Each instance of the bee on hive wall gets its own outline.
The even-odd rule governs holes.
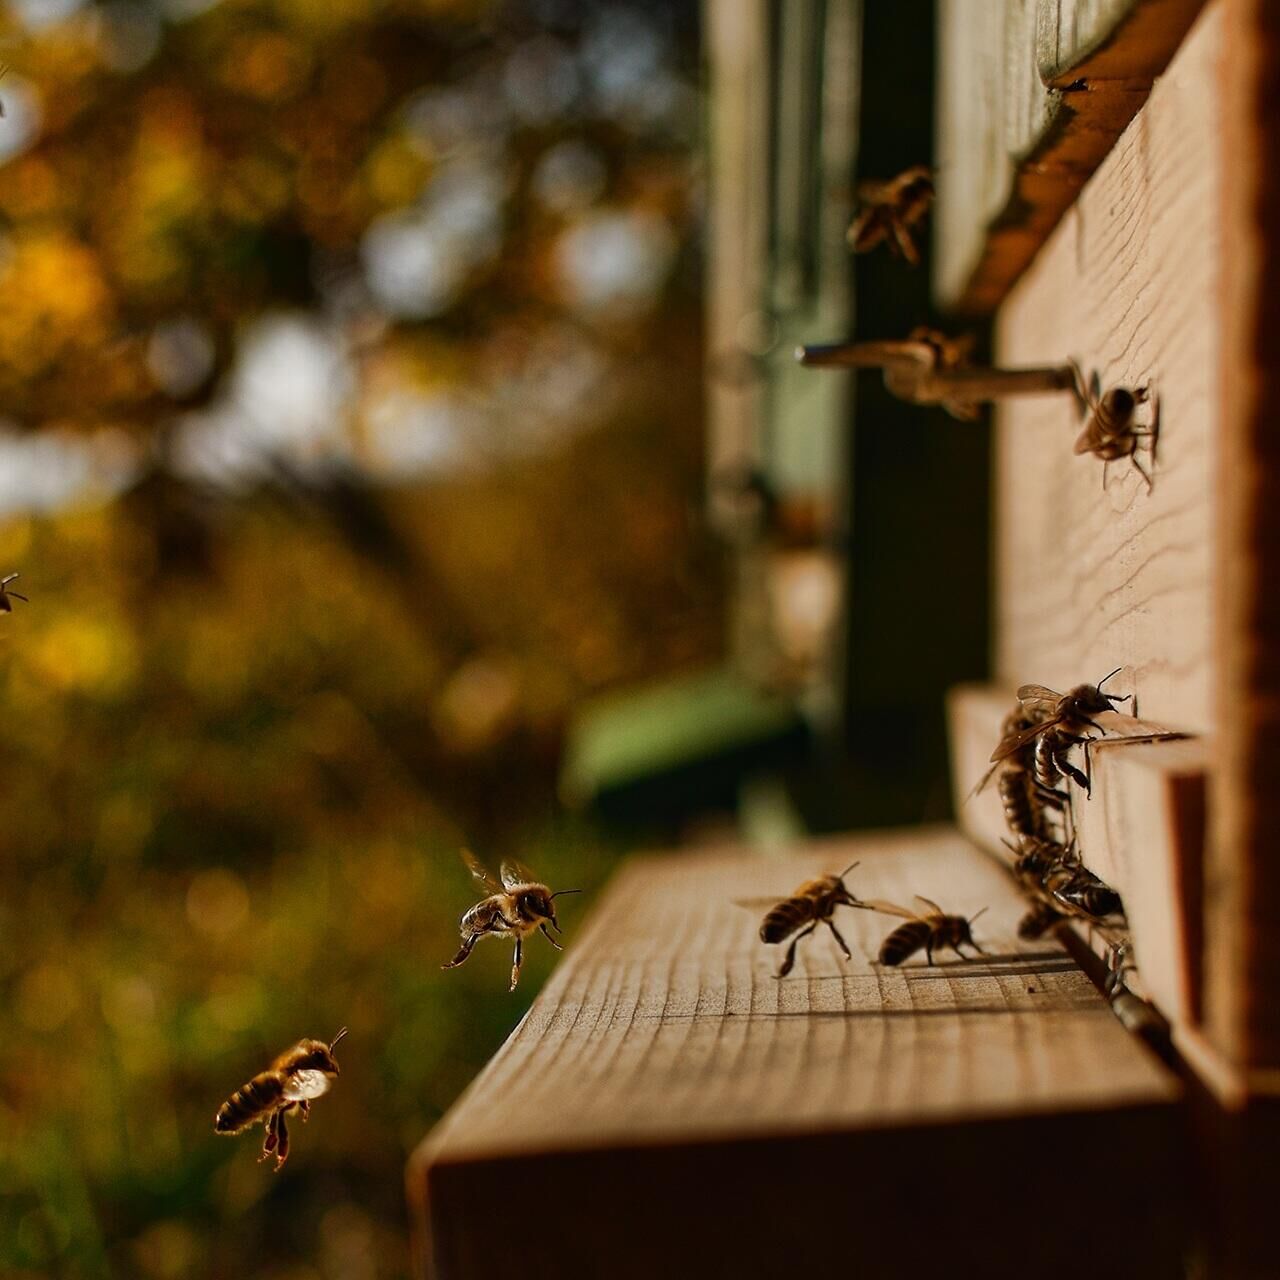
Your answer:
[[[1081,684],[1063,695],[1036,683],[1020,686],[1017,695],[1020,703],[1031,712],[1033,723],[1027,728],[1007,734],[991,755],[991,763],[1001,762],[1034,743],[1033,769],[1036,781],[1048,791],[1055,791],[1057,783],[1065,774],[1075,780],[1088,794],[1092,785],[1089,776],[1072,765],[1066,757],[1073,746],[1091,741],[1085,730],[1091,727],[1105,732],[1092,717],[1102,712],[1115,710],[1114,703],[1129,701],[1133,695],[1117,696],[1104,693],[1101,687],[1122,668],[1116,668],[1095,685]]]
[[[518,982],[522,961],[522,944],[525,937],[539,929],[555,949],[563,950],[548,930],[548,925],[559,934],[553,899],[560,895],[581,892],[576,889],[551,892],[548,886],[537,881],[527,868],[515,861],[503,861],[500,870],[501,881],[497,880],[469,850],[463,850],[461,856],[476,880],[487,892],[487,896],[464,913],[460,923],[462,945],[453,958],[441,967],[447,969],[459,966],[468,958],[476,942],[484,936],[509,937],[514,940],[514,957],[509,989],[513,991]]]
[[[260,1162],[275,1154],[277,1173],[283,1166],[289,1154],[288,1112],[297,1110],[304,1122],[309,1118],[310,1102],[327,1092],[332,1080],[340,1073],[333,1051],[348,1031],[344,1026],[328,1045],[319,1040],[304,1039],[277,1057],[268,1070],[255,1076],[233,1094],[216,1112],[214,1127],[217,1134],[236,1135],[262,1120],[266,1131]]]
[[[1153,468],[1158,447],[1159,427],[1158,407],[1153,414],[1149,425],[1139,425],[1138,408],[1149,400],[1148,387],[1132,389],[1122,386],[1113,387],[1101,396],[1085,384],[1077,366],[1077,386],[1080,399],[1090,414],[1072,449],[1077,456],[1090,453],[1103,460],[1103,489],[1107,483],[1107,470],[1110,463],[1127,457],[1146,483],[1149,492],[1153,486],[1152,477],[1142,465],[1137,456],[1139,446],[1145,439]]]

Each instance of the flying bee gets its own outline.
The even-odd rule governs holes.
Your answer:
[[[1092,740],[1085,730],[1090,727],[1106,732],[1092,717],[1101,712],[1114,710],[1114,703],[1129,701],[1133,695],[1120,696],[1104,694],[1101,687],[1123,668],[1116,668],[1095,685],[1084,684],[1077,686],[1064,695],[1037,684],[1024,685],[1016,692],[1020,703],[1031,710],[1035,723],[1025,729],[1008,734],[992,753],[991,762],[998,763],[1013,756],[1034,742],[1034,775],[1038,784],[1048,792],[1056,791],[1056,784],[1065,774],[1075,780],[1087,794],[1091,794],[1091,778],[1069,762],[1067,756],[1073,745],[1086,744],[1086,769],[1088,768],[1087,743]]]
[[[1102,488],[1106,489],[1108,463],[1127,457],[1142,476],[1150,492],[1153,485],[1152,477],[1143,467],[1137,456],[1138,444],[1146,438],[1153,465],[1158,445],[1159,419],[1157,410],[1149,427],[1137,424],[1137,408],[1148,401],[1149,389],[1144,386],[1132,390],[1122,386],[1113,387],[1100,397],[1084,381],[1079,369],[1075,365],[1079,397],[1090,414],[1072,449],[1076,455],[1091,453],[1104,461]]]
[[[12,599],[19,599],[29,603],[27,596],[10,589],[9,584],[19,578],[20,574],[15,572],[3,577],[0,581],[0,612],[12,612]]]
[[[560,933],[553,903],[555,896],[581,892],[576,889],[551,892],[547,886],[537,881],[526,867],[516,861],[503,861],[500,870],[501,881],[497,880],[469,850],[463,850],[461,856],[477,882],[487,891],[488,895],[465,912],[460,921],[462,944],[454,958],[441,967],[447,969],[459,966],[467,959],[477,940],[484,936],[511,937],[514,941],[514,957],[509,990],[516,989],[521,968],[523,939],[538,929],[557,951],[563,949],[548,931],[548,925]]]
[[[844,939],[834,924],[833,915],[837,906],[861,907],[865,905],[848,890],[843,881],[845,876],[860,864],[855,862],[838,875],[828,874],[802,883],[791,896],[773,906],[764,917],[759,930],[760,940],[767,944],[779,944],[794,934],[777,975],[778,979],[784,977],[792,970],[798,943],[823,923],[827,926],[846,959],[851,958],[851,953]]]
[[[971,924],[986,911],[986,906],[970,918],[945,913],[936,903],[917,894],[917,900],[928,908],[925,915],[880,899],[861,904],[879,912],[905,918],[907,922],[894,929],[882,942],[878,957],[881,964],[897,966],[924,947],[928,963],[933,964],[933,952],[936,947],[950,946],[961,959],[967,959],[960,947],[967,944],[980,954],[986,954],[972,938]]]
[[[328,1045],[319,1040],[303,1039],[275,1059],[268,1070],[255,1076],[232,1095],[217,1111],[214,1124],[215,1132],[226,1135],[238,1134],[261,1120],[266,1130],[260,1163],[275,1153],[277,1173],[289,1155],[289,1137],[286,1115],[297,1109],[304,1122],[309,1118],[310,1102],[327,1092],[339,1069],[333,1052],[348,1031],[344,1026]]]
[[[901,256],[913,267],[920,263],[919,253],[910,229],[924,217],[935,193],[932,171],[927,165],[916,165],[888,180],[866,180],[858,184],[858,211],[847,231],[847,241],[855,253],[865,253],[884,241],[895,256]]]

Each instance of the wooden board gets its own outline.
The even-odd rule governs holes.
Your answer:
[[[1212,485],[1219,458],[1219,336],[1214,305],[1220,281],[1219,201],[1221,176],[1219,75],[1222,29],[1221,4],[1210,4],[1135,119],[999,313],[998,354],[1006,365],[1054,363],[1073,356],[1106,386],[1148,384],[1158,399],[1160,442],[1152,492],[1129,465],[1112,463],[1104,492],[1101,461],[1072,451],[1082,424],[1069,396],[1008,402],[998,413],[996,666],[999,681],[1012,687],[1032,681],[1063,689],[1125,665],[1141,717],[1195,733],[1214,729],[1218,704],[1213,673],[1215,566]]]
[[[952,831],[934,829],[827,842],[795,857],[767,861],[732,851],[631,861],[621,870],[551,981],[501,1052],[416,1153],[408,1176],[422,1274],[450,1279],[508,1266],[536,1276],[778,1275],[856,1255],[864,1274],[912,1274],[947,1240],[980,1251],[984,1276],[1023,1275],[1033,1247],[1039,1275],[1076,1275],[1073,1251],[1044,1249],[1044,1210],[1098,1171],[1097,1150],[1125,1151],[1125,1180],[1145,1189],[1121,1214],[1091,1218],[1090,1249],[1128,1275],[1168,1274],[1178,1234],[1170,1218],[1178,1092],[1173,1081],[1120,1027],[1092,985],[1056,943],[1019,944],[1013,931],[1022,907],[1006,874]],[[802,879],[861,859],[849,882],[857,893],[909,901],[920,891],[967,915],[989,907],[974,929],[990,957],[926,967],[922,958],[894,971],[871,963],[893,918],[847,909],[838,922],[855,955],[844,965],[828,935],[806,940],[789,979],[774,979],[780,953],[756,938],[760,914],[734,906],[734,898],[783,897]],[[912,1202],[934,1189],[927,1233],[911,1233]],[[495,1230],[513,1213],[537,1230]]]
[[[1039,6],[1008,0],[976,6],[964,0],[943,0],[939,7],[939,37],[942,53],[938,105],[938,197],[934,289],[942,308],[985,314],[996,308],[1138,110],[1194,20],[1203,0],[1040,0]]]

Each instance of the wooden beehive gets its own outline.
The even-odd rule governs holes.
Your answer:
[[[1149,386],[1161,433],[1150,489],[1136,470],[1073,453],[1080,412],[1068,395],[1020,401],[997,411],[993,513],[997,581],[992,682],[955,689],[950,700],[956,828],[911,829],[806,845],[773,862],[733,848],[634,861],[621,871],[513,1038],[413,1158],[408,1178],[420,1273],[449,1279],[504,1265],[546,1276],[761,1275],[849,1263],[867,1274],[910,1274],[947,1256],[961,1275],[1072,1275],[1096,1258],[1128,1276],[1176,1276],[1190,1249],[1203,1249],[1211,1276],[1273,1274],[1259,1202],[1280,1074],[1280,1007],[1273,999],[1269,778],[1276,765],[1280,616],[1269,606],[1280,462],[1267,425],[1271,383],[1279,378],[1280,194],[1269,163],[1280,131],[1280,14],[1260,0],[992,3],[978,23],[967,0],[939,6],[940,167],[935,286],[942,304],[994,315],[994,360],[1009,367],[1075,360],[1102,385]],[[1135,696],[1138,719],[1111,714],[1092,754],[1094,791],[1074,804],[1083,859],[1124,896],[1139,988],[1173,1027],[1168,1068],[1122,1027],[1085,971],[1091,938],[1019,942],[1020,899],[1001,864],[1003,820],[990,792],[970,799],[1019,683],[1066,688],[1119,668],[1113,688]],[[968,915],[986,905],[980,936],[991,955],[960,963],[888,970],[874,963],[886,920],[856,911],[841,918],[854,955],[846,965],[825,935],[807,941],[786,981],[736,899],[785,895],[800,879],[859,860],[853,888],[867,898],[927,894]],[[1045,1206],[1071,1203],[1088,1219],[1088,1256],[1045,1221]],[[749,434],[747,393],[721,391],[720,412]],[[513,1235],[494,1225],[513,1201],[530,1231]]]

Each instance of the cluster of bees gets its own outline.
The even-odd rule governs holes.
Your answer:
[[[1091,454],[1103,461],[1103,489],[1107,484],[1109,463],[1127,458],[1151,491],[1153,478],[1138,457],[1140,447],[1145,449],[1154,468],[1159,440],[1159,413],[1148,388],[1113,387],[1104,393],[1086,381],[1078,365],[1073,362],[1076,397],[1082,414],[1088,417],[1073,446],[1075,455]],[[865,253],[882,244],[914,267],[921,260],[913,231],[924,219],[936,193],[931,169],[916,165],[888,180],[866,180],[857,187],[858,209],[847,231],[847,240],[854,253]],[[940,362],[939,368],[957,368],[967,362],[967,349],[952,340],[947,349],[948,361]],[[976,406],[968,402],[958,413],[953,405],[944,405],[954,416],[969,419],[977,416]],[[933,331],[917,330],[906,341],[917,341],[920,333],[928,333],[934,341],[948,341]],[[1140,422],[1140,407],[1152,403],[1150,421]]]
[[[1104,692],[1102,686],[1118,673],[1119,667],[1096,684],[1081,684],[1063,695],[1037,684],[1023,685],[1017,692],[1018,703],[1003,722],[1001,739],[991,756],[991,768],[974,790],[981,791],[994,776],[1012,841],[1006,841],[1014,856],[1013,871],[1031,906],[1017,928],[1020,938],[1036,939],[1070,915],[1097,924],[1124,912],[1119,895],[1081,864],[1073,833],[1069,832],[1070,794],[1060,786],[1069,777],[1091,795],[1088,750],[1091,729],[1106,732],[1093,717],[1131,699]],[[1078,746],[1083,751],[1083,771],[1067,757]]]

